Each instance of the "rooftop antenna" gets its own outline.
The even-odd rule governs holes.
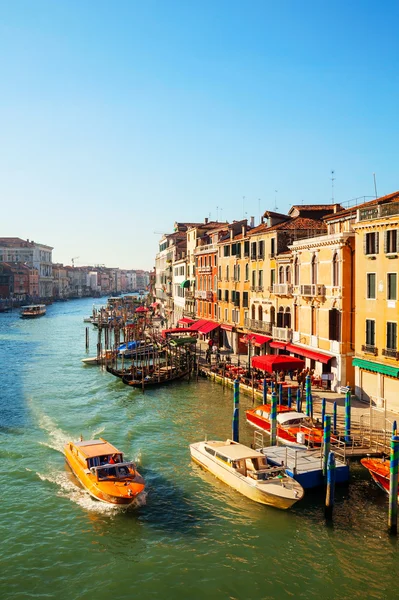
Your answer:
[[[377,192],[376,179],[376,175],[377,174],[373,173],[374,183],[375,194],[375,198],[377,198],[378,197]]]
[[[275,198],[274,211],[277,211],[278,210],[277,203],[277,196],[278,190],[275,190]]]
[[[335,171],[333,170],[331,170],[331,174],[332,190],[332,202],[334,205],[334,186],[335,176],[334,178]]]

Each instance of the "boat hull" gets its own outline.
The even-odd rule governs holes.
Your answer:
[[[305,435],[305,444],[315,447],[319,447],[322,443],[322,439],[323,433],[321,429],[315,428],[310,430],[311,433],[304,433],[302,429],[299,427],[295,427],[285,428],[277,424],[276,436],[278,441],[290,446],[298,446],[297,434],[301,432]],[[270,435],[270,421],[255,414],[253,410],[248,410],[246,413],[246,419],[248,424]]]
[[[389,460],[382,461],[382,459],[364,458],[366,459],[361,459],[361,463],[369,472],[371,476],[374,481],[380,488],[383,491],[387,494],[389,494],[390,486],[390,465]],[[399,502],[399,493],[398,495],[398,504]]]
[[[283,494],[269,493],[266,489],[262,490],[255,482],[249,482],[247,477],[241,477],[222,465],[217,463],[202,452],[201,453],[200,444],[191,444],[190,447],[191,456],[193,461],[207,471],[211,473],[217,478],[246,497],[258,503],[284,510],[288,509],[302,497],[303,493],[302,487],[298,485],[298,489],[302,489],[302,494],[292,498],[292,494],[288,494],[284,496],[284,489],[282,480],[277,480],[264,485],[265,489],[269,486],[278,486],[279,490]]]

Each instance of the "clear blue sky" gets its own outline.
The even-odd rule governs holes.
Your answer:
[[[331,169],[335,170],[334,197],[339,202],[374,194],[373,175],[375,171],[379,196],[399,189],[399,35],[399,4],[395,1],[217,1],[102,1],[0,0],[0,202],[0,236],[18,236],[53,245],[53,260],[70,264],[71,257],[80,256],[76,264],[100,263],[127,268],[152,268],[160,233],[171,231],[174,221],[201,221],[206,217],[231,220],[253,215],[276,206],[282,213],[295,203],[323,203],[331,201]]]

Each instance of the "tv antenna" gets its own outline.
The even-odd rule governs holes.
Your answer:
[[[373,173],[374,184],[375,194],[375,198],[377,198],[378,197],[377,192],[376,179],[376,175],[377,174]]]
[[[335,171],[333,170],[331,170],[331,176],[332,194],[332,203],[334,203],[334,186],[335,176],[334,178]]]
[[[274,207],[274,211],[277,211],[278,210],[277,203],[277,196],[278,190],[275,190],[275,194],[274,201],[275,199]]]
[[[72,257],[71,259],[73,269],[75,266],[75,260],[79,259],[79,256],[75,256],[77,257]]]

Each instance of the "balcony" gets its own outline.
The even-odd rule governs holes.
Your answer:
[[[252,331],[257,331],[265,333],[271,335],[272,331],[272,324],[269,322],[251,319],[245,319],[244,324],[246,328],[251,330]]]
[[[395,215],[399,215],[399,201],[394,203],[389,203],[371,207],[358,210],[358,222],[372,220],[391,216]]]
[[[262,292],[264,288],[262,287],[264,286],[256,286],[255,289],[256,292]]]
[[[378,348],[373,345],[366,344],[361,346],[361,348],[364,353],[371,354],[375,356],[379,355],[378,354]]]
[[[197,246],[194,250],[194,254],[196,255],[204,253],[215,252],[217,249],[217,244],[204,244],[206,245],[201,245]]]
[[[390,349],[386,348],[382,350],[382,355],[388,358],[392,358],[396,360],[399,360],[399,353],[397,349]]]
[[[292,294],[293,288],[292,284],[288,283],[284,283],[286,284],[274,284],[272,287],[272,292],[276,295],[287,296],[291,296]]]
[[[287,343],[292,341],[292,335],[293,331],[291,328],[285,327],[273,327],[272,330],[272,336],[274,340],[282,341],[287,342]]]
[[[208,265],[208,266],[197,267],[197,272],[200,273],[211,273],[212,271],[212,267]]]
[[[306,284],[304,285],[300,285],[300,295],[304,296],[305,297],[316,297],[325,296],[325,286],[322,284]]]
[[[202,290],[198,290],[196,291],[195,292],[195,298],[200,299],[201,299],[205,300],[207,296],[207,291]]]

